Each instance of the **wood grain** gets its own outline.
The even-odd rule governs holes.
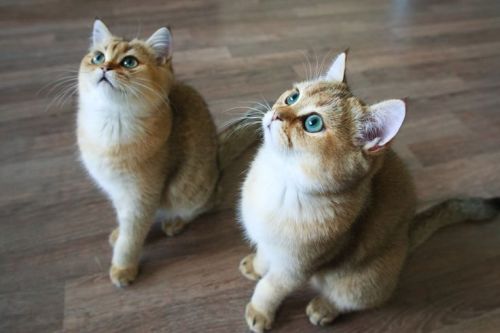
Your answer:
[[[202,91],[219,127],[243,110],[227,110],[265,99],[272,100],[297,81],[325,66],[336,53],[350,46],[347,76],[354,92],[371,103],[386,98],[409,97],[409,114],[395,145],[412,170],[422,206],[448,197],[468,195],[485,196],[500,195],[500,2],[495,0],[397,1],[210,0],[92,1],[3,0],[0,4],[0,294],[0,332],[245,332],[243,310],[254,286],[238,274],[238,261],[249,252],[232,210],[244,161],[232,173],[226,210],[199,218],[178,238],[165,239],[156,225],[147,241],[138,282],[126,290],[118,290],[109,283],[107,273],[111,253],[106,237],[116,222],[111,207],[79,165],[75,142],[75,112],[74,97],[62,104],[52,103],[59,89],[50,90],[60,78],[73,75],[88,45],[93,17],[100,16],[118,35],[146,37],[161,25],[172,25],[175,42],[174,61],[177,76]],[[500,218],[488,224],[455,226],[441,231],[409,260],[394,298],[381,309],[347,315],[337,320],[331,330],[337,332],[500,332]],[[288,297],[278,315],[274,332],[323,332],[311,326],[305,317],[305,306],[314,293],[306,288]]]

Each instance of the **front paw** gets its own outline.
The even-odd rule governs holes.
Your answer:
[[[255,309],[255,307],[249,302],[246,307],[245,316],[246,321],[248,326],[252,332],[262,333],[266,330],[271,329],[272,323],[272,316],[266,315]]]
[[[254,264],[255,254],[252,254],[248,255],[242,259],[239,265],[239,269],[243,276],[250,280],[255,281],[260,279],[262,277],[255,271],[254,266]]]
[[[122,268],[112,265],[109,272],[110,278],[114,285],[120,288],[130,285],[135,279],[138,273],[138,266]]]

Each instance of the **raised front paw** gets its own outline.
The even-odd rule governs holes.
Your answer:
[[[251,254],[249,255],[248,255],[242,259],[239,265],[239,269],[243,276],[244,276],[248,279],[254,281],[258,280],[262,277],[255,271],[254,266],[254,264],[255,254]]]
[[[122,268],[112,265],[110,269],[109,275],[111,280],[114,285],[121,288],[127,286],[132,283],[135,279],[138,273],[138,266],[132,267]]]
[[[319,326],[324,326],[329,324],[338,316],[338,312],[333,305],[332,305],[326,300],[321,297],[316,297],[310,301],[306,309],[306,313],[309,317],[309,321],[314,325]]]
[[[261,333],[267,330],[271,329],[272,323],[272,316],[266,315],[255,309],[255,307],[249,302],[246,307],[245,316],[246,321],[248,326],[252,332]]]
[[[162,224],[162,229],[167,236],[172,237],[180,233],[185,227],[185,226],[189,223],[181,219],[176,219],[172,221],[163,221]]]

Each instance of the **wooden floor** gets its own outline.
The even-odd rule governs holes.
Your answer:
[[[0,332],[246,332],[242,313],[254,285],[240,276],[237,267],[240,258],[251,251],[242,238],[231,209],[200,218],[183,234],[174,239],[165,239],[157,227],[152,231],[144,251],[141,275],[134,285],[124,291],[113,288],[107,275],[111,252],[106,237],[116,223],[110,205],[90,181],[76,158],[74,98],[63,104],[52,103],[56,92],[41,88],[76,69],[88,45],[93,18],[99,15],[117,34],[146,36],[162,25],[171,24],[175,40],[174,62],[178,77],[199,89],[207,100],[219,126],[235,114],[225,110],[263,99],[273,100],[293,82],[304,78],[309,68],[349,46],[348,77],[355,93],[370,102],[393,97],[409,97],[409,116],[395,144],[414,174],[421,205],[458,195],[500,196],[500,2],[496,0],[290,1],[239,0],[235,1],[172,0],[130,1],[1,0],[0,13]],[[410,259],[394,299],[381,309],[344,316],[329,329],[316,329],[309,324],[303,310],[313,293],[306,288],[287,299],[277,317],[274,332],[500,332],[500,218],[489,224],[456,226],[440,232]]]

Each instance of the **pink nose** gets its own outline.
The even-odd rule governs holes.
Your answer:
[[[276,112],[274,112],[272,119],[272,121],[278,120],[282,121],[282,120],[278,113]]]

